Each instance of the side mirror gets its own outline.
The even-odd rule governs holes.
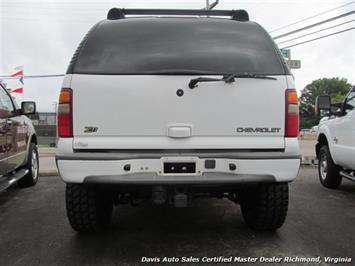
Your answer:
[[[315,108],[315,112],[318,116],[319,115],[321,114],[321,110],[327,111],[329,113],[331,110],[331,100],[330,96],[318,96],[316,99]]]
[[[28,115],[37,113],[36,112],[36,103],[34,102],[26,101],[21,103],[21,111],[23,115]]]

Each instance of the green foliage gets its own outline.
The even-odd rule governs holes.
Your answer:
[[[313,126],[318,124],[319,118],[315,116],[315,101],[317,96],[324,95],[328,95],[332,98],[332,103],[337,103],[342,102],[352,86],[345,78],[321,78],[313,81],[304,88],[301,95],[300,100],[300,108],[301,124],[301,128],[310,128]]]

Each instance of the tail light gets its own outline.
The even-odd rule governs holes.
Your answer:
[[[72,101],[73,99],[72,94],[72,90],[67,88],[65,88],[61,90],[59,98],[58,113],[57,121],[58,125],[58,136],[61,137],[72,137],[73,135],[73,128]]]
[[[295,89],[289,89],[287,90],[286,91],[286,103],[285,124],[285,137],[297,137],[299,132],[299,113],[298,98],[297,93]]]

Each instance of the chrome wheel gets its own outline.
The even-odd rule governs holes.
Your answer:
[[[34,181],[37,180],[38,176],[38,158],[36,150],[33,150],[32,153],[31,169],[32,175]]]
[[[325,153],[322,153],[320,157],[320,162],[319,160],[320,168],[320,175],[323,181],[324,180],[326,179],[328,170],[327,157]]]

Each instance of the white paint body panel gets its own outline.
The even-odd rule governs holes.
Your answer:
[[[355,110],[352,110],[345,115],[340,117],[333,116],[324,118],[320,121],[317,136],[317,140],[321,134],[325,135],[327,139],[330,152],[335,163],[340,166],[347,169],[355,170]]]
[[[160,159],[145,159],[123,160],[111,160],[105,161],[85,160],[58,160],[58,166],[59,172],[64,182],[82,183],[87,176],[113,176],[128,175],[123,169],[123,167],[126,163],[131,165],[130,175],[133,181],[136,174],[147,173],[151,174],[151,180],[161,175],[164,159],[164,158]],[[197,179],[205,173],[215,173],[216,175],[215,179],[218,179],[218,174],[229,174],[237,179],[239,175],[245,174],[250,175],[270,175],[274,177],[276,182],[289,182],[295,179],[298,173],[300,163],[300,159],[266,160],[246,160],[220,159],[216,159],[216,169],[203,169],[203,160],[195,159],[197,170],[201,172],[192,177]],[[234,171],[229,171],[228,168],[229,163],[235,163],[238,169]],[[181,160],[181,157],[177,157],[175,161]],[[172,161],[174,158],[170,158]]]
[[[73,146],[74,138],[59,138],[57,144],[57,150],[56,155],[59,156],[71,156],[69,157],[76,156],[81,156],[81,153],[78,153],[74,152]],[[300,151],[299,142],[297,138],[286,138],[284,139],[285,147],[284,152],[285,156],[291,155],[294,156],[298,156],[300,155]],[[228,152],[228,150],[225,151]]]
[[[285,76],[274,76],[278,80],[250,79],[241,78],[230,84],[223,82],[207,82],[199,83],[197,87],[191,90],[188,86],[189,81],[197,76],[151,76],[78,75],[72,75],[71,87],[73,91],[74,148],[81,149],[192,149],[200,148],[213,149],[225,148],[234,149],[244,148],[255,149],[284,149],[285,99],[285,91],[287,87],[287,81]],[[168,136],[170,124],[179,124],[188,125],[191,129],[191,137],[179,138]],[[236,127],[265,128],[280,128],[278,133],[240,133],[236,132]],[[84,133],[84,127],[98,127],[97,133]],[[184,96],[178,97],[176,93],[178,89],[184,90]],[[207,76],[219,78],[222,76]]]
[[[100,136],[93,136],[91,137],[86,136],[76,137],[75,136],[73,146],[77,149],[85,150],[86,149],[252,149],[250,148],[259,149],[277,148],[284,149],[284,138],[270,137],[250,137],[246,136],[238,137],[226,137],[208,136],[185,138],[174,138],[154,136],[127,136],[123,137],[107,136],[106,137]]]
[[[77,75],[67,75],[63,86],[73,89],[73,116],[74,138],[58,138],[57,164],[61,178],[66,182],[82,183],[87,176],[113,176],[127,175],[123,168],[124,164],[131,164],[130,176],[134,179],[135,174],[149,173],[152,180],[161,175],[164,157],[151,159],[136,156],[132,159],[105,159],[106,155],[115,156],[120,149],[129,150],[137,149],[166,150],[191,150],[195,149],[208,150],[218,150],[226,154],[231,150],[255,150],[261,157],[252,159],[240,157],[236,159],[217,157],[215,169],[204,169],[204,159],[200,158],[191,152],[191,157],[195,160],[198,173],[192,177],[197,179],[207,173],[217,173],[214,179],[218,180],[218,174],[229,174],[237,179],[242,175],[268,175],[273,177],[276,182],[290,182],[296,178],[300,164],[298,139],[284,137],[285,123],[285,90],[294,87],[293,77],[289,76],[275,76],[276,80],[252,79],[236,79],[235,83],[213,82],[200,83],[192,91],[188,86],[189,81],[197,76],[133,76]],[[279,128],[279,132],[242,132],[237,132],[237,127],[258,128]],[[266,157],[267,149],[278,150],[279,159]],[[97,133],[84,133],[84,127],[98,127]],[[99,159],[82,159],[85,154],[98,155]],[[238,169],[234,171],[229,170],[229,163],[235,163]],[[178,89],[184,90],[184,96],[178,97],[176,93]],[[187,158],[183,156],[175,156],[173,160],[177,161]],[[266,150],[260,153],[256,150]],[[219,78],[221,76],[208,76]],[[106,149],[113,152],[105,152]]]

